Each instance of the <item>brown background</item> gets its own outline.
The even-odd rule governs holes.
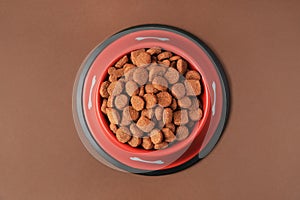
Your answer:
[[[101,199],[234,199],[284,199],[293,200],[300,199],[300,147],[299,103],[300,45],[300,1],[210,1],[153,1],[130,0],[124,1],[69,1],[35,0],[24,1],[0,0],[0,95],[0,199],[4,200]],[[71,97],[73,82],[78,68],[89,51],[108,36],[126,27],[145,23],[159,23],[177,26],[190,31],[205,41],[216,53],[222,62],[230,80],[232,97],[232,107],[228,125],[220,142],[208,157],[187,170],[172,175],[160,177],[146,177],[122,173],[111,169],[99,163],[85,150],[78,137],[73,124],[71,105]]]

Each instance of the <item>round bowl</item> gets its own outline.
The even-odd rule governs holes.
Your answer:
[[[173,27],[161,25],[141,25],[121,31],[108,38],[93,50],[92,50],[83,63],[77,75],[73,92],[73,113],[77,130],[82,141],[95,158],[116,169],[134,173],[150,175],[157,175],[170,173],[184,169],[207,155],[215,145],[220,136],[225,124],[228,113],[229,101],[229,93],[226,78],[219,62],[206,45],[194,36],[182,30]],[[106,118],[100,110],[101,98],[99,94],[100,84],[104,81],[107,76],[108,67],[112,66],[118,59],[134,50],[142,48],[149,48],[157,46],[181,56],[190,64],[191,68],[196,70],[201,74],[202,78],[201,82],[203,91],[201,95],[203,110],[203,117],[195,126],[193,130],[187,138],[165,149],[157,150],[146,150],[130,147],[129,145],[120,143],[110,129]]]

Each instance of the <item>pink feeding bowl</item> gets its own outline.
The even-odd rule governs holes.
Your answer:
[[[160,25],[141,25],[124,30],[117,33],[107,39],[94,49],[87,57],[83,63],[77,75],[73,92],[73,114],[77,130],[82,141],[91,154],[100,161],[116,169],[128,172],[149,175],[159,175],[172,173],[186,168],[203,158],[211,151],[217,142],[224,128],[226,120],[228,116],[229,104],[229,90],[226,78],[219,61],[211,51],[204,43],[194,36],[180,29],[168,26]],[[99,94],[100,85],[108,76],[108,68],[114,65],[118,59],[132,51],[137,49],[159,47],[165,50],[171,51],[185,59],[193,69],[198,71],[201,75],[202,93],[200,97],[202,102],[203,116],[197,123],[186,139],[178,142],[165,149],[157,150],[146,150],[132,147],[127,144],[120,143],[110,129],[107,119],[104,114],[100,111],[100,105],[102,100]]]

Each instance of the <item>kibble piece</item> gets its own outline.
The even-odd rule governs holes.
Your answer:
[[[170,57],[169,61],[170,60],[171,61],[175,61],[180,59],[181,57],[177,55]]]
[[[101,106],[101,110],[105,115],[106,113],[107,103],[107,99],[103,99]]]
[[[139,50],[131,52],[131,57],[132,63],[136,65],[137,67],[141,67],[147,65],[151,63],[151,55],[148,53],[144,51]]]
[[[133,75],[134,71],[138,68],[134,65],[132,64],[128,64],[128,63],[124,65],[124,76],[126,81],[134,80],[133,79]]]
[[[116,68],[120,68],[123,67],[124,64],[128,62],[128,58],[126,54],[125,56],[122,57],[115,65]]]
[[[157,99],[155,95],[153,94],[145,94],[144,97],[144,99],[146,103],[146,108],[149,109],[154,107],[157,103]]]
[[[133,147],[136,147],[140,145],[142,141],[141,138],[137,137],[135,137],[133,136],[128,142],[129,145]]]
[[[150,133],[150,138],[152,142],[152,143],[157,144],[162,142],[163,140],[163,136],[162,132],[158,129],[153,129]]]
[[[161,66],[156,65],[152,65],[148,67],[149,71],[149,81],[153,81],[154,78],[158,76],[163,76],[165,74],[166,70],[166,68]]]
[[[185,93],[186,93],[184,84],[182,83],[177,83],[173,85],[171,89],[172,95],[176,97],[178,99],[182,99],[180,98],[184,97]]]
[[[143,136],[143,132],[137,127],[135,123],[132,123],[130,126],[130,132],[131,132],[133,136],[141,138]]]
[[[194,126],[195,124],[195,122],[190,120],[186,125],[191,131]]]
[[[107,90],[109,94],[110,95],[115,96],[121,94],[124,88],[124,83],[121,81],[116,81],[112,82],[108,87]]]
[[[147,150],[148,150],[152,149],[154,145],[153,144],[151,141],[150,137],[146,136],[147,137],[143,137],[142,143],[142,147]]]
[[[169,67],[170,65],[170,61],[166,59],[166,60],[161,61],[160,65],[161,63],[164,67],[165,66]]]
[[[152,109],[143,109],[141,113],[141,115],[147,117],[148,119],[152,119],[152,118],[154,115],[154,110]]]
[[[163,111],[163,123],[166,124],[171,123],[172,121],[173,116],[173,112],[171,108],[165,108]]]
[[[186,93],[186,95],[191,96],[196,96],[201,94],[201,88],[200,81],[196,80],[185,80]]]
[[[105,81],[101,84],[100,89],[100,93],[101,97],[106,98],[108,98],[110,94],[108,92],[108,90],[107,90],[110,84],[110,82],[109,81]]]
[[[145,51],[151,55],[157,54],[161,53],[161,48],[159,47],[153,47],[149,49],[147,51]]]
[[[158,106],[156,107],[154,113],[155,111],[155,116],[158,121],[162,120],[163,112],[163,108],[160,106]]]
[[[136,69],[133,73],[133,80],[140,85],[143,85],[147,83],[148,79],[148,71],[144,68],[140,68]]]
[[[184,74],[187,70],[187,62],[185,60],[181,59],[180,58],[177,62],[177,69],[180,74]]]
[[[122,67],[121,69],[117,69],[113,74],[115,74],[117,77],[118,78],[122,77],[124,74],[124,70]]]
[[[155,88],[160,91],[165,91],[167,89],[168,85],[168,83],[166,79],[160,76],[156,76],[153,80],[152,83],[154,87]]]
[[[144,96],[145,92],[145,86],[144,85],[139,88],[139,92],[138,95],[142,97]]]
[[[157,56],[158,60],[162,60],[170,58],[172,55],[172,53],[168,51],[164,52],[161,53]]]
[[[116,136],[117,140],[121,142],[121,143],[125,143],[129,141],[131,137],[131,135],[129,129],[126,127],[123,126],[119,128],[116,132]]]
[[[172,123],[168,123],[170,124],[165,124],[165,128],[169,128],[174,134],[175,130],[175,125]]]
[[[200,74],[198,74],[200,73],[194,70],[189,70],[191,71],[186,72],[185,77],[186,79],[191,80],[200,80],[201,78]]]
[[[109,80],[108,78],[109,82],[113,82],[117,81],[118,78],[116,74],[114,73],[113,73],[109,76]]]
[[[172,101],[172,96],[167,92],[161,92],[157,94],[157,101],[159,105],[163,107],[167,107],[171,105]]]
[[[116,97],[114,103],[115,101],[115,107],[120,110],[121,110],[126,106],[128,105],[128,99],[127,95],[121,94],[117,96]]]
[[[183,109],[184,110],[181,110],[174,112],[173,119],[174,124],[177,125],[183,125],[187,124],[189,120],[188,121],[189,117],[188,119],[188,114],[187,110]]]
[[[176,139],[179,141],[181,141],[187,138],[189,134],[188,128],[185,126],[179,126],[176,131]]]
[[[148,84],[146,85],[145,86],[145,92],[151,94],[157,93],[159,91],[155,88],[154,87],[152,84]]]
[[[192,102],[190,107],[187,109],[191,110],[195,110],[199,108],[200,106],[201,108],[201,104],[197,97],[191,97],[191,102]]]
[[[114,107],[114,96],[109,96],[107,100],[107,105],[106,106],[110,108]]]
[[[125,89],[127,93],[129,96],[133,96],[138,94],[139,90],[138,88],[139,88],[136,82],[132,81],[128,81],[127,83],[126,81],[125,88]]]
[[[168,147],[168,143],[166,142],[162,142],[158,144],[156,144],[154,145],[154,149],[164,149]]]
[[[170,84],[174,84],[178,82],[180,76],[179,72],[175,69],[171,67],[169,68],[168,68],[165,74],[164,75],[164,76]]]
[[[111,123],[109,127],[110,127],[110,129],[113,133],[117,133],[116,132],[118,128],[116,125]]]
[[[201,119],[203,114],[201,109],[199,108],[195,110],[190,110],[189,112],[189,116],[191,120],[196,121],[200,120]]]
[[[151,120],[144,116],[141,116],[137,122],[136,124],[138,128],[142,130],[144,132],[149,132],[154,128],[155,124],[155,123],[151,121]]]
[[[164,125],[163,121],[156,121],[155,128],[159,129],[160,130],[163,128],[165,124]]]
[[[108,108],[106,109],[108,120],[109,118],[110,123],[117,124],[121,123],[120,122],[120,116],[117,110],[112,108]]]
[[[124,108],[123,111],[123,115],[131,116],[130,117],[130,119],[134,121],[136,121],[139,117],[139,112],[136,110],[131,106],[128,106]]]
[[[177,102],[175,98],[174,99],[173,97],[172,102],[170,106],[172,109],[172,110],[176,110],[177,108]]]
[[[164,136],[164,141],[167,142],[173,142],[176,138],[176,137],[172,131],[170,131],[172,130],[168,128],[164,128],[163,127],[162,132]]]
[[[192,103],[190,98],[186,96],[178,100],[178,106],[181,108],[189,108],[190,107]]]
[[[116,68],[114,67],[109,67],[108,70],[108,74],[110,74],[110,75],[114,73],[116,70]]]
[[[131,102],[132,106],[135,110],[140,111],[144,108],[144,105],[145,103],[142,97],[138,96],[132,96],[131,98]]]

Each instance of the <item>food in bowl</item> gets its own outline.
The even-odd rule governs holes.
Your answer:
[[[203,113],[201,99],[202,90],[200,73],[192,68],[186,60],[170,51],[165,50],[158,47],[153,47],[148,49],[141,49],[135,50],[121,57],[114,65],[109,67],[107,76],[100,86],[99,90],[99,94],[101,98],[100,105],[101,112],[105,115],[111,131],[119,142],[127,144],[134,148],[142,148],[148,150],[159,149],[163,149],[187,138],[194,127],[195,123],[201,120]]]

